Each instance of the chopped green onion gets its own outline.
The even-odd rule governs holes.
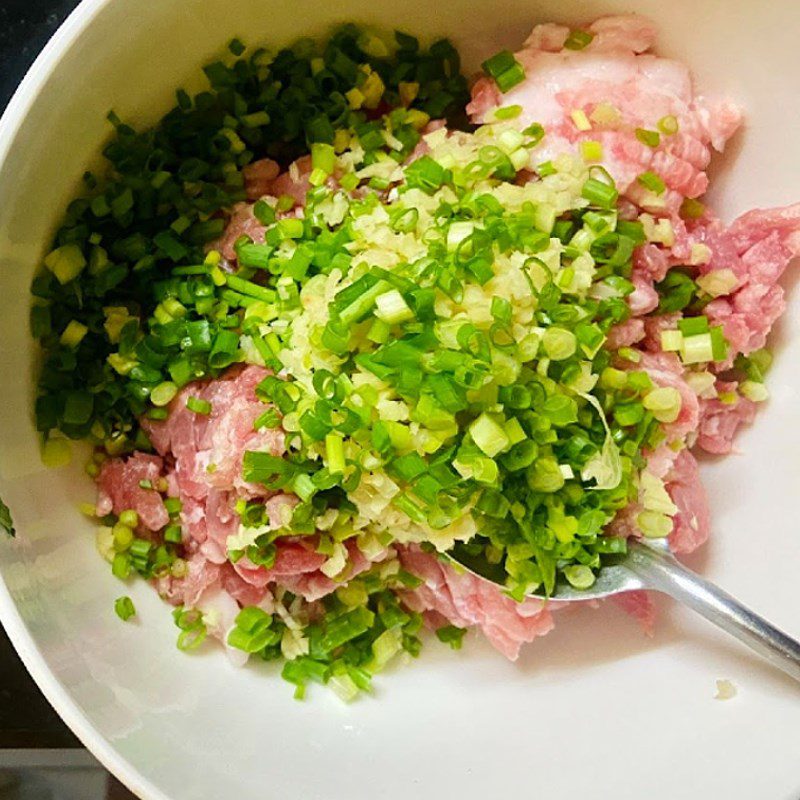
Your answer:
[[[659,146],[660,142],[660,134],[656,131],[649,130],[641,128],[636,128],[635,134],[637,139],[644,144],[650,147],[655,148]]]
[[[571,50],[581,50],[588,46],[592,41],[594,37],[594,34],[588,31],[577,29],[572,29],[564,42],[564,48]]]
[[[710,329],[710,334],[712,346],[712,356],[715,361],[724,361],[728,356],[728,343],[724,335],[724,331],[722,326],[715,326]]]
[[[169,497],[164,499],[164,506],[170,516],[174,516],[180,513],[182,509],[182,501],[177,497]]]
[[[618,197],[618,193],[615,187],[599,180],[595,178],[589,178],[583,185],[581,193],[584,198],[594,205],[609,209],[615,207]]]
[[[638,527],[646,538],[663,538],[669,535],[672,531],[674,524],[672,518],[664,513],[646,510],[638,514],[637,519]]]
[[[768,399],[769,393],[766,387],[763,383],[757,382],[750,380],[746,380],[740,384],[738,388],[741,395],[753,402],[762,402]]]
[[[522,111],[522,106],[516,104],[497,108],[494,112],[495,119],[500,120],[507,120],[514,119],[520,115]]]
[[[709,328],[708,318],[703,315],[693,317],[686,317],[678,320],[678,328],[682,334],[686,337],[708,332]]]
[[[581,564],[567,566],[564,570],[564,574],[570,584],[575,588],[581,590],[590,588],[594,583],[596,579],[594,574],[589,567]]]
[[[681,357],[684,364],[708,362],[714,360],[714,349],[710,333],[704,333],[696,335],[688,336],[684,335],[681,351]]]
[[[375,303],[376,309],[375,314],[378,318],[390,325],[396,324],[413,318],[414,314],[398,290],[394,289],[375,297]]]
[[[483,62],[482,66],[485,72],[495,80],[501,92],[505,93],[525,79],[525,73],[522,66],[510,51],[505,50],[500,52]]]
[[[700,219],[705,213],[705,205],[701,202],[692,198],[685,198],[680,207],[680,216],[685,219],[693,220]]]
[[[448,180],[448,171],[440,164],[428,155],[424,155],[411,163],[405,170],[406,183],[409,187],[421,189],[427,193],[431,194],[443,185]]]
[[[333,146],[328,144],[318,142],[311,145],[312,168],[321,170],[325,175],[331,175],[334,171],[336,158]]]
[[[183,538],[181,526],[176,524],[169,524],[164,530],[164,541],[178,544],[182,543]]]
[[[659,120],[657,124],[658,130],[665,135],[674,135],[678,133],[679,129],[679,123],[677,118],[673,115],[666,115]]]
[[[71,320],[62,333],[60,339],[60,343],[64,346],[73,349],[77,347],[84,338],[88,332],[88,327],[84,325],[76,320]]]
[[[186,406],[192,412],[203,415],[209,415],[212,410],[212,404],[204,399],[193,396],[187,397]]]
[[[44,264],[56,277],[61,284],[65,284],[77,278],[87,264],[86,259],[77,244],[66,244],[54,250],[45,257]]]
[[[545,332],[542,339],[542,346],[549,357],[557,361],[561,361],[569,358],[576,352],[577,346],[577,340],[575,334],[566,329],[555,326],[551,326]]]
[[[150,399],[153,404],[158,407],[165,406],[174,398],[177,393],[178,389],[177,385],[170,381],[166,381],[157,385],[150,393]]]
[[[121,620],[126,621],[135,616],[136,612],[134,605],[130,597],[126,596],[122,596],[115,601],[114,608],[116,614]]]
[[[603,158],[603,149],[600,142],[591,140],[585,140],[580,143],[581,155],[584,161],[601,161]]]
[[[285,218],[277,221],[276,228],[281,239],[298,239],[302,237],[304,232],[304,224],[302,219],[296,218]]]
[[[469,425],[469,431],[474,442],[483,453],[492,458],[507,448],[511,443],[503,426],[499,421],[488,414],[483,413]]]
[[[453,625],[446,625],[436,629],[436,637],[443,643],[449,645],[451,649],[456,650],[461,649],[464,635],[467,633],[466,629],[457,627]]]
[[[642,402],[645,409],[652,412],[655,418],[661,422],[666,423],[671,423],[675,421],[680,414],[682,403],[680,393],[673,387],[659,387],[649,392],[645,396]]]
[[[130,509],[126,509],[121,512],[118,519],[121,524],[129,527],[130,528],[135,528],[139,523],[139,516],[136,510]]]
[[[683,334],[678,330],[666,330],[661,332],[661,337],[660,341],[662,350],[666,352],[677,352],[682,348],[683,342]]]
[[[624,427],[638,424],[644,418],[644,409],[641,403],[635,402],[629,403],[620,403],[615,406],[613,410],[614,416],[616,421],[619,425]]]
[[[666,188],[664,181],[659,176],[652,172],[648,171],[639,175],[637,178],[638,183],[650,191],[657,195],[663,194]]]
[[[326,466],[331,473],[343,473],[345,469],[345,460],[343,442],[342,437],[336,433],[330,433],[325,436],[326,460]]]

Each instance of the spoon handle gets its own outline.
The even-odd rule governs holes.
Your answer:
[[[800,643],[745,606],[720,588],[681,565],[671,554],[644,543],[632,543],[627,566],[643,580],[647,587],[667,594],[697,612],[711,622],[737,638],[771,663],[800,682]]]

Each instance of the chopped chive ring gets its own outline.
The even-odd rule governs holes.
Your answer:
[[[592,41],[594,37],[594,34],[588,31],[577,29],[572,29],[564,42],[564,47],[567,49],[576,51],[585,49]]]
[[[703,203],[695,199],[689,198],[685,198],[682,203],[680,209],[680,215],[682,218],[691,220],[700,219],[705,213],[705,207]]]
[[[526,79],[524,69],[510,51],[502,51],[483,62],[482,67],[488,76],[494,79],[501,92],[505,93]]]
[[[192,396],[187,398],[186,407],[192,412],[203,415],[209,415],[212,410],[212,404],[206,400]]]
[[[522,113],[522,106],[518,105],[509,105],[496,109],[494,113],[495,120],[509,120],[517,118]]]
[[[136,615],[136,609],[130,597],[126,596],[122,596],[115,601],[114,608],[116,614],[121,620],[126,621]]]
[[[582,196],[591,203],[602,208],[610,209],[614,207],[618,198],[618,193],[615,187],[599,180],[595,178],[589,178],[584,184],[581,191]]]
[[[637,178],[638,183],[650,191],[657,195],[663,194],[666,189],[666,186],[663,180],[655,173],[648,171],[639,175]]]
[[[657,126],[659,132],[665,135],[676,135],[679,131],[679,120],[673,115],[666,115],[659,120]]]
[[[637,139],[644,144],[650,147],[655,148],[659,146],[660,142],[660,135],[658,131],[656,131],[640,128],[636,128],[635,133]]]

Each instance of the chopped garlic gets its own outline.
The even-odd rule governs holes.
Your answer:
[[[738,285],[738,279],[732,270],[725,268],[726,269],[714,270],[697,278],[696,282],[702,290],[713,297],[729,294]]]
[[[610,103],[602,102],[597,105],[590,115],[590,119],[598,125],[609,126],[617,125],[621,120],[621,115],[618,109]]]
[[[714,699],[723,700],[728,700],[734,698],[737,694],[737,689],[731,681],[726,679],[718,679],[716,682],[717,691]]]
[[[641,473],[639,480],[640,494],[640,502],[645,510],[657,512],[671,516],[677,512],[677,507],[673,502],[665,487],[664,482],[647,470]]]
[[[321,567],[321,572],[330,578],[333,578],[341,573],[344,569],[347,563],[348,552],[346,548],[341,542],[337,542],[334,547],[334,553],[325,561]]]
[[[655,224],[654,235],[654,240],[663,244],[667,247],[673,247],[675,243],[675,233],[671,221],[668,219],[661,219]]]
[[[308,638],[302,635],[299,631],[293,630],[287,627],[283,633],[281,641],[281,651],[284,657],[288,660],[292,660],[297,657],[307,655],[309,652],[310,644]]]
[[[717,396],[717,392],[715,387],[716,377],[711,373],[707,371],[702,371],[698,372],[691,372],[686,375],[685,380],[692,390],[700,397],[704,399],[711,399]]]
[[[740,394],[746,398],[754,402],[762,402],[769,398],[769,393],[767,388],[764,384],[755,381],[747,380],[742,383],[739,387]]]
[[[587,131],[591,129],[591,124],[585,112],[581,109],[576,109],[571,112],[571,117],[577,129],[581,131]]]

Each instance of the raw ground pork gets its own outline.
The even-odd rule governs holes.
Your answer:
[[[736,430],[752,419],[756,407],[746,399],[727,405],[711,394],[700,398],[688,387],[678,358],[660,351],[660,331],[675,326],[677,315],[649,316],[659,301],[654,286],[672,266],[694,264],[701,275],[725,268],[737,276],[735,288],[706,307],[711,321],[722,325],[730,346],[730,360],[716,371],[724,373],[737,353],[747,354],[763,346],[768,332],[784,308],[783,289],[776,283],[791,259],[800,253],[800,207],[751,211],[725,227],[709,209],[698,220],[684,221],[678,214],[683,199],[700,197],[709,186],[706,172],[713,150],[720,151],[741,123],[741,112],[733,104],[696,95],[686,66],[648,53],[656,38],[655,25],[640,16],[625,15],[600,19],[588,27],[595,37],[582,52],[563,49],[569,28],[552,24],[536,26],[517,57],[526,69],[526,80],[503,96],[487,77],[476,81],[467,111],[475,123],[491,120],[491,110],[501,105],[521,105],[520,127],[540,122],[548,133],[536,151],[541,162],[577,149],[583,140],[601,141],[605,165],[615,180],[631,217],[643,210],[672,224],[672,234],[638,248],[634,261],[634,292],[628,300],[634,317],[610,333],[611,346],[634,346],[643,351],[642,365],[657,385],[677,387],[683,401],[681,416],[667,428],[672,440],[688,438],[709,453],[729,453]],[[187,577],[163,579],[158,588],[171,602],[217,611],[215,633],[223,640],[240,604],[268,603],[274,581],[313,602],[333,590],[338,584],[320,571],[324,559],[300,538],[281,543],[274,566],[268,571],[243,559],[233,566],[226,559],[226,538],[238,528],[233,506],[238,498],[262,497],[277,525],[284,507],[296,501],[286,494],[271,495],[240,477],[244,450],[283,451],[282,433],[271,430],[253,432],[253,421],[265,408],[254,396],[254,386],[268,373],[252,366],[230,370],[223,378],[186,387],[172,402],[167,422],[143,422],[158,454],[107,460],[98,478],[98,508],[104,513],[132,508],[139,511],[142,529],[158,530],[168,521],[160,495],[139,488],[139,480],[166,478],[171,496],[180,496],[188,567]],[[532,599],[519,605],[489,585],[412,546],[394,548],[404,567],[424,580],[420,587],[403,593],[407,606],[424,613],[429,625],[478,626],[497,649],[514,660],[522,644],[550,631],[556,602],[546,607]],[[709,513],[695,458],[689,450],[664,446],[649,455],[648,470],[662,478],[678,510],[669,542],[675,552],[690,552],[708,537]],[[300,213],[307,189],[310,159],[304,157],[284,172],[267,158],[244,169],[248,200],[290,194],[298,205],[286,214]],[[233,244],[242,233],[262,242],[265,228],[254,217],[251,203],[235,206],[224,236],[214,245],[228,262],[235,259]],[[618,597],[616,602],[651,630],[654,610],[646,593],[634,592]],[[651,148],[636,138],[636,128],[655,129],[659,120],[669,115],[676,117],[680,131]],[[668,188],[658,202],[637,183],[637,176],[648,170],[659,174]],[[209,400],[214,408],[207,418],[186,410],[185,401],[190,394]],[[370,567],[369,561],[352,543],[348,549],[350,576]],[[634,534],[635,503],[614,522],[615,533]],[[582,111],[593,122],[591,131],[579,131],[573,112]],[[737,387],[720,376],[715,393],[731,392]]]
[[[284,452],[283,433],[278,429],[253,430],[254,420],[267,409],[255,394],[255,386],[270,373],[259,366],[233,367],[220,378],[188,384],[171,402],[167,421],[141,420],[158,455],[137,454],[105,461],[98,477],[98,514],[117,513],[132,508],[140,514],[139,534],[160,530],[170,519],[159,492],[141,488],[138,481],[149,480],[155,487],[160,479],[166,482],[168,495],[182,500],[181,520],[188,572],[183,578],[165,577],[157,582],[159,592],[172,603],[214,612],[220,622],[212,632],[224,640],[240,605],[270,604],[270,585],[276,583],[312,602],[333,591],[339,584],[319,571],[326,558],[314,551],[315,542],[292,538],[280,540],[274,565],[270,570],[252,564],[245,556],[233,565],[227,559],[227,538],[238,531],[238,517],[234,511],[237,499],[262,498],[273,526],[279,527],[285,509],[296,505],[296,497],[283,493],[272,493],[241,478],[243,456],[246,450],[266,451],[278,456]],[[348,577],[369,568],[371,562],[352,544],[348,549]],[[210,402],[213,408],[209,415],[196,414],[185,407],[189,396]]]

